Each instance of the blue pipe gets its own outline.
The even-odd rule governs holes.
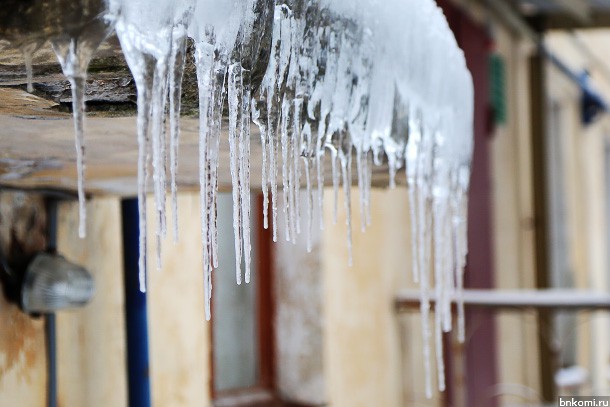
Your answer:
[[[45,315],[44,325],[45,331],[47,358],[47,407],[57,407],[57,374],[56,339],[56,317],[54,313],[49,313]]]
[[[54,313],[49,313],[44,315],[44,322],[47,362],[47,407],[57,407],[57,354],[56,317]],[[57,251],[57,201],[51,198],[47,202],[47,206],[46,210],[47,214],[47,251],[53,253]]]
[[[149,363],[147,309],[147,299],[146,294],[141,292],[139,288],[138,270],[139,250],[139,227],[138,204],[137,199],[126,199],[121,202],[122,217],[125,305],[127,344],[128,394],[130,407],[147,407],[151,406]]]
[[[591,83],[587,72],[579,73],[575,72],[571,69],[561,60],[555,55],[550,52],[544,45],[540,45],[539,49],[542,54],[568,78],[576,84],[581,89],[581,120],[584,125],[589,125],[593,123],[600,114],[610,111],[610,108],[599,92],[595,89]]]

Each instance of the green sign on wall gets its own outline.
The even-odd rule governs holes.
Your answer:
[[[498,54],[491,54],[489,63],[490,75],[490,100],[494,115],[495,124],[505,124],[507,120],[506,86],[506,72],[504,59]]]

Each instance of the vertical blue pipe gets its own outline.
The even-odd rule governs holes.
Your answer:
[[[139,227],[138,204],[137,199],[126,199],[121,202],[122,216],[124,270],[125,307],[126,319],[127,349],[128,384],[129,407],[147,407],[151,406],[149,366],[147,311],[147,303],[146,294],[141,292],[139,288],[138,271],[139,249]]]
[[[57,407],[57,369],[56,346],[56,317],[54,313],[49,313],[45,315],[44,323],[46,343],[47,361],[47,407]]]
[[[54,313],[49,313],[44,315],[44,322],[47,362],[47,407],[57,407],[57,374],[56,317]],[[51,253],[57,252],[57,201],[51,198],[47,202],[46,213],[47,211],[47,246],[46,250]]]

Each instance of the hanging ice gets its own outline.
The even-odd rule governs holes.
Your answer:
[[[82,10],[82,15],[78,16],[81,20],[87,22],[79,29],[68,28],[62,33],[51,38],[51,42],[64,74],[68,79],[71,85],[72,103],[74,122],[78,186],[79,208],[80,221],[79,226],[79,236],[83,239],[86,235],[86,217],[84,180],[85,176],[85,153],[84,128],[85,90],[88,65],[98,47],[111,31],[111,26],[101,17],[104,10],[103,4],[96,4]],[[28,91],[33,92],[31,62],[32,54],[40,45],[38,41],[22,46],[26,62],[28,79]]]
[[[356,174],[359,192],[360,227],[363,231],[370,223],[370,195],[373,165],[388,164],[390,187],[396,187],[399,170],[404,169],[409,190],[413,248],[413,277],[420,285],[427,395],[432,392],[430,290],[434,290],[437,301],[433,325],[439,389],[444,389],[442,332],[452,329],[451,297],[461,298],[466,250],[466,215],[472,147],[473,85],[463,57],[442,13],[432,0],[107,0],[107,12],[94,14],[89,28],[51,38],[64,72],[72,84],[81,206],[81,235],[84,231],[84,155],[83,120],[85,73],[92,54],[114,24],[138,90],[138,191],[140,214],[140,289],[146,290],[146,194],[150,180],[154,194],[154,213],[157,223],[157,265],[161,260],[161,239],[167,234],[166,191],[171,190],[175,240],[178,236],[176,205],[181,83],[187,56],[188,37],[192,38],[199,91],[199,174],[206,315],[209,320],[213,270],[218,266],[218,244],[216,220],[220,142],[229,144],[232,183],[237,283],[250,281],[250,131],[252,123],[259,127],[262,148],[264,227],[272,227],[274,241],[280,237],[293,242],[305,230],[309,251],[314,208],[322,209],[325,181],[333,185],[336,220],[337,200],[342,182],[346,210],[348,251],[351,263],[352,213],[352,172]],[[31,78],[31,55],[39,43],[17,44],[23,51]],[[228,107],[228,140],[220,139],[224,105]],[[464,338],[464,313],[461,301],[458,305],[458,337]],[[306,207],[301,209],[298,195],[303,186],[307,191]],[[277,216],[285,216],[285,230],[277,231]],[[326,181],[326,159],[330,159],[331,181]]]

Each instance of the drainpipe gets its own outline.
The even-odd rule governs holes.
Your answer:
[[[47,359],[47,407],[57,407],[57,369],[56,324],[56,317],[55,313],[48,313],[44,315],[44,323]],[[52,198],[47,201],[47,252],[52,253],[57,253],[57,201]]]
[[[124,269],[125,309],[126,323],[127,347],[128,388],[129,407],[147,407],[151,406],[149,363],[147,313],[147,300],[146,293],[142,293],[139,288],[138,270],[139,250],[139,230],[138,199],[126,199],[121,202],[123,243]]]
[[[535,245],[536,289],[549,289],[550,277],[549,225],[548,166],[547,107],[547,90],[546,65],[548,57],[541,48],[530,60],[530,78],[532,165],[532,170],[535,229]],[[548,310],[540,310],[538,314],[538,344],[540,355],[540,376],[543,401],[550,403],[556,401],[557,392],[554,381],[554,375],[556,371],[556,356],[550,340],[552,336],[552,313]],[[544,20],[536,22],[538,32],[544,32]]]

